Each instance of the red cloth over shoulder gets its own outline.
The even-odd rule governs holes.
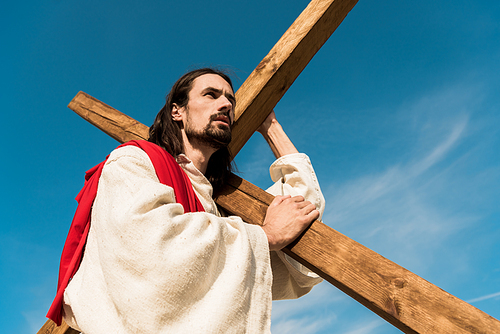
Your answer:
[[[83,256],[83,252],[90,226],[91,214],[92,206],[97,193],[98,182],[104,166],[109,156],[105,160],[86,172],[85,181],[84,186],[76,198],[78,205],[62,253],[60,265],[58,285],[56,296],[46,316],[60,326],[62,320],[63,300],[64,291],[70,280],[77,271],[81,262]],[[195,193],[188,177],[170,154],[160,147],[155,144],[141,140],[137,141],[133,140],[117,147],[130,146],[136,146],[144,150],[148,155],[155,169],[156,175],[161,183],[173,188],[175,195],[176,201],[184,206],[184,212],[202,212],[204,209]]]

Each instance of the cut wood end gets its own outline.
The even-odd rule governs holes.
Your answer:
[[[70,102],[67,107],[73,110],[72,105],[75,105],[79,99],[80,100],[83,97],[90,97],[89,95],[82,91],[79,91],[75,96]]]

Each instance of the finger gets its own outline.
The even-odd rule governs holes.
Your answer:
[[[313,211],[317,210],[315,205],[309,202],[308,203],[307,205],[303,205],[301,209],[302,213],[305,215],[309,214]],[[299,205],[301,204],[296,204]]]
[[[282,202],[291,198],[293,196],[289,195],[282,195],[284,196],[279,196],[280,198],[280,202]]]
[[[294,208],[300,212],[300,213],[305,214],[306,214],[312,210],[310,209],[308,209],[309,204],[302,202],[298,202],[300,203],[294,203]]]
[[[306,215],[311,219],[311,222],[318,219],[320,215],[320,212],[317,210],[315,209],[313,210]]]
[[[273,200],[271,204],[273,204],[277,205],[290,198],[292,197],[289,195],[285,195],[283,196],[279,195],[277,196],[273,199]]]
[[[302,209],[306,209],[308,210],[304,210],[308,212],[316,208],[315,205],[308,201],[305,201],[301,202],[296,202],[296,204],[295,204],[297,208],[302,210]]]
[[[270,120],[276,119],[275,111],[273,109],[270,114],[269,114],[267,119]]]
[[[294,196],[290,198],[295,202],[304,202],[305,200],[305,198],[301,195],[296,195],[298,196]]]

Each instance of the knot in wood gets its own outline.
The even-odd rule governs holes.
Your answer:
[[[392,280],[392,284],[396,287],[400,289],[404,288],[407,284],[407,281],[402,278],[396,278]]]
[[[386,313],[390,314],[391,315],[395,318],[398,319],[400,318],[400,310],[399,303],[392,297],[390,297],[385,300],[384,306]]]

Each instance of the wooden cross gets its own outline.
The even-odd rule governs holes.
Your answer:
[[[442,290],[418,276],[320,222],[316,220],[295,242],[285,248],[284,252],[298,261],[405,333],[500,333],[500,321]],[[235,156],[271,111],[308,63],[339,25],[354,6],[358,0],[312,0],[307,7],[242,85],[236,94],[237,103],[233,131],[233,139],[229,148]],[[120,142],[148,138],[148,127],[83,92],[79,92],[69,105],[72,110]],[[261,224],[273,196],[233,174],[224,189],[215,195],[215,202],[231,214],[239,216],[247,223]],[[59,328],[49,319],[38,333],[67,334],[79,333],[63,323]]]

